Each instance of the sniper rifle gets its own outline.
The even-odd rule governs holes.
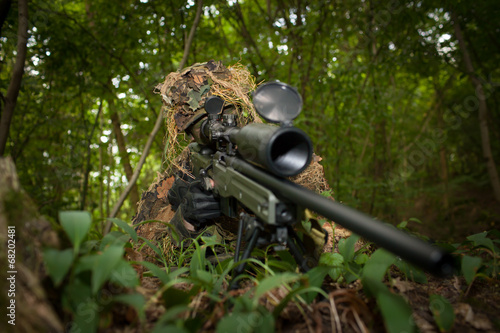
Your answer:
[[[235,115],[225,111],[223,100],[216,96],[209,97],[205,103],[206,119],[198,123],[194,132],[195,141],[189,145],[190,159],[194,174],[202,180],[202,186],[220,199],[223,214],[230,217],[238,217],[237,212],[241,210],[235,254],[235,262],[249,258],[254,247],[261,241],[279,243],[282,250],[287,246],[299,266],[305,271],[310,269],[304,256],[305,250],[302,242],[293,229],[294,224],[303,220],[305,209],[310,209],[425,270],[438,275],[448,275],[454,270],[452,256],[441,249],[355,210],[291,182],[286,178],[300,174],[311,163],[312,151],[312,142],[305,132],[292,126],[292,122],[299,114],[302,108],[302,98],[295,89],[281,82],[270,82],[259,87],[253,94],[253,103],[260,116],[272,124],[253,123],[242,127],[237,127]],[[236,276],[244,271],[245,264],[241,263],[235,270]],[[243,235],[245,235],[246,245],[241,258]]]

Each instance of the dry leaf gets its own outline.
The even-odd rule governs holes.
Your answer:
[[[161,186],[160,184],[157,188],[158,195],[157,196],[159,199],[163,198],[167,198],[168,191],[169,191],[172,186],[174,182],[175,178],[174,176],[171,177],[166,179],[162,181]]]

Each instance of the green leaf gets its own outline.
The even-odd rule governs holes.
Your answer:
[[[274,319],[270,313],[265,313],[263,314],[257,311],[253,311],[251,312],[234,312],[222,318],[219,322],[216,328],[216,333],[230,333],[228,332],[249,333],[255,332],[262,333],[273,333],[275,330],[275,323]]]
[[[96,332],[98,327],[99,319],[99,306],[95,300],[88,298],[83,302],[78,304],[76,311],[74,311],[74,319],[71,328],[70,332]]]
[[[275,275],[267,277],[260,281],[259,285],[256,288],[254,297],[254,301],[258,303],[258,300],[264,293],[282,285],[288,283],[296,281],[300,279],[300,275],[296,273],[288,272],[284,272]]]
[[[317,266],[308,271],[305,275],[308,279],[309,283],[309,286],[314,287],[321,288],[321,287],[323,283],[324,279],[329,272],[330,271],[330,267],[321,266]],[[303,297],[307,303],[311,303],[316,297],[318,293],[319,292],[313,291],[315,292],[310,292],[306,293]]]
[[[145,309],[146,301],[143,295],[138,293],[133,293],[135,294],[121,294],[114,297],[113,296],[113,301],[123,303],[132,306],[136,311],[141,321],[145,319]]]
[[[139,239],[145,242],[158,256],[158,257],[163,259],[163,261],[165,261],[164,258],[162,251],[154,244],[149,240],[143,237],[139,237]]]
[[[187,306],[190,302],[191,298],[196,292],[197,288],[192,288],[188,291],[181,290],[173,287],[167,289],[163,292],[162,296],[166,308],[169,308],[181,305],[185,305]]]
[[[302,227],[303,227],[306,233],[307,234],[311,232],[312,224],[313,223],[309,220],[307,220],[300,222],[302,223]]]
[[[333,267],[342,267],[342,266],[344,262],[344,258],[341,254],[337,253],[327,252],[325,252],[321,254],[319,261],[319,265]]]
[[[482,259],[478,257],[474,257],[466,255],[462,257],[461,264],[462,273],[467,283],[468,284],[473,283],[472,282],[478,271],[481,265],[482,261]]]
[[[486,231],[481,233],[480,233],[469,236],[467,239],[473,242],[474,246],[479,246],[484,247],[492,251],[493,252],[495,252],[495,247],[492,240],[489,238],[487,238],[488,233]]]
[[[455,320],[455,315],[453,307],[448,300],[440,295],[436,294],[431,294],[429,298],[430,303],[429,307],[439,328],[441,332],[450,332]]]
[[[62,293],[64,307],[72,311],[73,313],[77,311],[79,305],[84,303],[88,300],[92,298],[89,282],[84,280],[86,279],[75,278],[72,282],[66,285]]]
[[[120,219],[116,218],[107,218],[119,227],[124,231],[128,233],[134,242],[136,242],[138,241],[138,237],[136,232],[132,226],[125,222]]]
[[[363,253],[358,255],[357,255],[354,260],[355,263],[359,265],[363,265],[368,261],[369,257],[367,254]]]
[[[94,263],[92,270],[92,275],[91,279],[92,293],[95,295],[105,282],[109,279],[115,268],[119,263],[123,256],[124,251],[123,247],[114,245],[109,247],[101,254],[97,257]]]
[[[380,293],[377,297],[377,301],[383,317],[387,331],[391,333],[410,332],[416,332],[416,326],[412,317],[412,309],[400,295],[393,294],[388,290],[385,292]]]
[[[111,231],[103,237],[101,241],[100,250],[102,251],[108,246],[113,246],[111,245],[119,246],[123,246],[128,242],[130,237],[126,234],[122,232],[118,231]]]
[[[416,328],[412,318],[412,309],[401,296],[391,293],[387,286],[378,279],[374,279],[368,276],[364,276],[362,279],[363,288],[367,295],[375,298],[382,314],[387,331],[396,333],[403,332],[415,332]]]
[[[407,226],[408,222],[409,221],[403,221],[397,225],[397,228],[402,229],[403,229]]]
[[[76,262],[73,271],[74,274],[77,275],[84,271],[91,270],[93,268],[95,261],[99,255],[95,254],[87,254],[87,255],[79,257]]]
[[[72,243],[75,250],[74,255],[78,254],[80,246],[83,240],[87,234],[90,228],[92,221],[90,213],[85,211],[59,211],[59,219],[62,227],[70,239]]]
[[[350,262],[353,259],[355,250],[355,245],[358,240],[359,240],[360,236],[353,234],[351,236],[346,239],[341,239],[339,242],[338,249],[339,247],[339,252],[344,258],[346,262]]]
[[[43,251],[43,256],[49,275],[56,286],[60,285],[60,284],[68,272],[73,262],[73,249],[68,249],[60,251],[55,249],[47,249]]]
[[[170,279],[165,270],[152,263],[144,261],[142,261],[138,263],[142,265],[145,267],[156,277],[164,284],[167,284],[170,280]]]
[[[427,284],[427,278],[424,272],[414,266],[409,264],[405,261],[401,260],[396,260],[395,265],[404,273],[407,278],[412,280],[413,281],[418,283]]]
[[[118,284],[122,286],[131,288],[137,286],[139,283],[139,281],[136,270],[131,266],[129,262],[122,258],[115,267],[112,272],[110,276],[110,281]]]
[[[153,332],[170,332],[169,330],[165,329],[160,330],[160,328],[163,328],[165,324],[174,321],[178,320],[179,316],[183,313],[190,310],[190,308],[186,305],[178,305],[170,307],[169,307],[167,311],[161,316],[157,323]]]
[[[321,266],[330,267],[328,273],[333,280],[337,281],[341,275],[343,270],[344,258],[341,254],[337,253],[326,252],[321,254],[319,264]]]
[[[296,263],[295,260],[292,255],[289,251],[278,251],[276,252],[281,260],[289,265],[289,267],[296,267]],[[290,270],[292,270],[291,268]]]
[[[382,281],[389,267],[395,262],[396,258],[393,254],[383,249],[379,249],[374,252],[366,263],[363,269],[362,275],[366,276],[379,281]]]
[[[413,217],[411,218],[409,218],[408,221],[416,222],[417,223],[422,224],[422,221],[417,218]]]
[[[195,249],[195,250],[192,256],[190,264],[190,272],[192,276],[197,276],[197,272],[200,271],[204,271],[207,261],[205,257],[206,257],[206,247],[204,246],[200,246],[197,241],[194,241]]]
[[[206,288],[207,289],[211,289],[211,285],[212,287],[214,282],[213,280],[214,276],[209,272],[201,270],[199,270],[196,276],[199,282],[200,281]]]

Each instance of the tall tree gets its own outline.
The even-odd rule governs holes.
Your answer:
[[[490,142],[490,138],[488,122],[488,109],[485,94],[485,90],[474,69],[465,40],[464,34],[462,30],[458,16],[455,11],[452,11],[452,17],[455,35],[459,43],[459,46],[462,53],[465,70],[470,80],[474,87],[478,97],[479,111],[479,124],[481,136],[481,143],[483,154],[496,201],[500,203],[500,181],[496,165],[493,156]]]
[[[11,121],[15,110],[23,75],[27,51],[28,29],[28,0],[18,0],[18,28],[17,55],[12,74],[12,76],[5,98],[5,103],[1,114],[0,123],[0,156],[4,155],[10,128]]]

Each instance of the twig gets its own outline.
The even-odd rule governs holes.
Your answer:
[[[163,113],[164,112],[160,111],[154,127],[152,131],[149,136],[138,164],[130,180],[128,185],[121,195],[114,207],[109,217],[112,218],[116,216],[135,183],[136,183],[143,165],[148,155],[153,142],[154,138],[160,129],[162,124],[163,117]],[[112,225],[112,221],[108,220],[103,233],[105,236],[110,230]]]
[[[335,318],[335,322],[337,327],[338,327],[338,332],[342,333],[342,329],[339,316],[337,310],[334,299],[333,294],[330,298],[330,303],[333,314]]]

